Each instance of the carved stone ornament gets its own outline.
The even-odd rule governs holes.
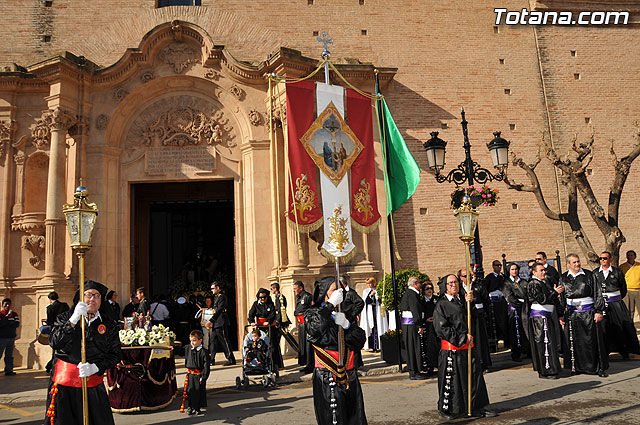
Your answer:
[[[127,135],[124,145],[125,151],[130,155],[141,147],[160,146],[171,146],[220,145],[231,148],[236,146],[235,137],[232,127],[222,111],[209,101],[185,95],[162,99],[145,109],[134,121]]]
[[[230,91],[237,99],[242,100],[242,97],[243,99],[245,93],[241,88],[234,84],[230,87]]]
[[[90,128],[90,124],[89,119],[85,116],[78,116],[74,125],[71,126],[68,131],[69,135],[73,137],[80,136],[88,136]]]
[[[119,87],[114,90],[113,95],[113,99],[119,102],[120,101],[126,97],[129,93],[130,92],[123,87]]]
[[[68,130],[76,121],[76,117],[67,111],[60,108],[56,108],[56,109],[45,111],[42,116],[43,121],[49,126],[50,130]]]
[[[150,81],[154,79],[155,77],[152,71],[147,71],[142,74],[141,73],[140,79],[142,83],[145,83]]]
[[[253,109],[249,112],[248,116],[250,122],[253,126],[257,126],[261,123],[262,119],[262,118],[260,114],[257,110]]]
[[[14,155],[14,162],[18,165],[24,165],[26,158],[26,156],[24,152],[23,151],[19,151],[15,154]]]
[[[220,74],[216,71],[212,69],[210,69],[204,74],[204,78],[211,80],[215,80],[215,81],[219,80],[220,76]]]
[[[4,156],[7,151],[7,147],[11,142],[12,137],[15,130],[17,126],[15,121],[12,120],[0,122],[0,160],[4,160]]]
[[[43,119],[37,119],[35,124],[31,126],[31,134],[33,141],[33,145],[39,150],[45,147],[50,144],[51,136],[51,132],[49,127]]]
[[[159,57],[161,60],[171,66],[172,70],[177,74],[181,73],[187,69],[190,65],[199,62],[200,56],[198,52],[195,48],[183,43],[172,43],[159,53]]]
[[[39,235],[27,235],[22,237],[22,248],[30,251],[33,256],[29,258],[29,262],[34,268],[38,268],[44,261],[45,236]]]
[[[105,130],[107,127],[109,121],[109,117],[105,114],[101,114],[97,116],[95,125],[97,130]]]

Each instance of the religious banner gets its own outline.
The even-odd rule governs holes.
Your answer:
[[[320,206],[316,166],[305,150],[300,141],[314,121],[315,99],[315,84],[311,81],[304,81],[286,85],[287,118],[288,152],[289,168],[291,177],[289,181],[289,200],[288,217],[291,223],[297,225],[297,230],[301,232],[310,232],[316,230],[322,226],[322,213]]]
[[[321,252],[326,257],[333,261],[347,262],[356,253],[352,237],[352,225],[361,231],[371,231],[377,226],[380,217],[376,199],[371,99],[352,90],[322,83],[315,83],[315,93],[308,94],[314,83],[304,82],[287,85],[287,113],[289,158],[291,174],[290,187],[291,205],[288,214],[290,221],[305,225],[304,218],[315,221],[318,205],[322,208],[320,213],[324,227],[324,241]],[[301,174],[305,175],[306,193],[301,192],[297,180]],[[317,111],[317,118],[309,123],[309,111]],[[311,100],[311,109],[307,103],[303,109],[299,103]],[[299,135],[306,124],[306,131]],[[314,197],[309,195],[313,187]]]

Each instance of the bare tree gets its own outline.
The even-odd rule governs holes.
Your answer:
[[[530,181],[528,185],[514,182],[509,176],[505,176],[504,181],[510,189],[533,193],[547,218],[568,223],[581,250],[592,265],[598,265],[599,253],[595,251],[589,238],[585,233],[578,214],[578,193],[589,211],[591,217],[604,237],[605,250],[612,253],[612,263],[617,264],[621,245],[626,241],[618,223],[620,200],[632,163],[640,154],[640,131],[636,122],[635,143],[627,155],[618,159],[611,140],[610,154],[615,174],[610,189],[607,210],[603,208],[592,190],[586,171],[593,158],[594,135],[586,142],[578,144],[576,135],[572,141],[572,149],[562,159],[543,133],[535,160],[531,163],[527,163],[511,151],[512,163],[524,170]],[[540,162],[543,154],[560,172],[560,182],[566,189],[565,193],[567,208],[566,212],[554,211],[547,205],[535,168]]]

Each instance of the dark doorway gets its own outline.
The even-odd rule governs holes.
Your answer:
[[[200,300],[210,291],[210,283],[215,280],[223,282],[228,299],[228,314],[231,322],[230,333],[233,346],[237,347],[236,293],[234,251],[235,247],[233,189],[233,181],[132,184],[134,239],[134,247],[132,251],[134,287],[143,286],[148,288],[151,297],[165,295],[171,304],[180,296],[194,296]]]

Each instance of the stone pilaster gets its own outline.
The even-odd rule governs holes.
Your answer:
[[[67,130],[75,123],[75,117],[61,108],[56,108],[51,110],[44,112],[42,118],[51,131],[51,141],[47,188],[47,201],[45,221],[45,236],[46,240],[45,255],[45,271],[42,283],[55,283],[64,279],[64,264],[66,224],[62,211],[63,205],[66,201],[65,190],[66,138]]]

